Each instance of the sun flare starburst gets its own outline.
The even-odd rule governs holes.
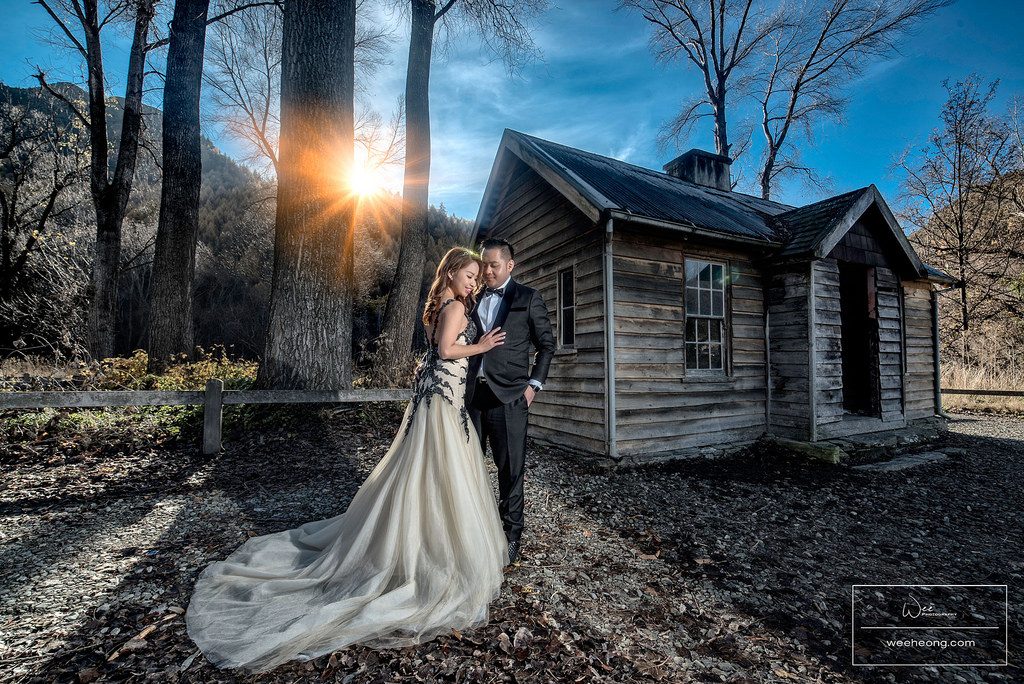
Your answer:
[[[383,187],[383,180],[378,166],[371,163],[366,151],[357,146],[349,178],[349,185],[352,192],[363,197],[374,195],[381,191]]]

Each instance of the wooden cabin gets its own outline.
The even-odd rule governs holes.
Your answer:
[[[531,437],[588,453],[638,461],[699,454],[710,448],[743,446],[766,434],[809,442],[903,428],[926,420],[943,426],[937,378],[935,289],[957,281],[920,260],[874,185],[798,208],[732,191],[728,158],[700,150],[686,152],[656,171],[505,128],[475,222],[475,243],[487,236],[502,236],[516,247],[514,278],[540,290],[548,306],[558,345],[545,387],[531,406]]]

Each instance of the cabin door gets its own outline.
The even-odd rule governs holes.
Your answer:
[[[880,416],[878,321],[874,267],[850,262],[839,261],[841,323],[843,406],[846,411],[858,414]]]

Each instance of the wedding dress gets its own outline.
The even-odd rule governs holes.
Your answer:
[[[488,623],[490,602],[499,595],[507,556],[507,545],[477,434],[464,405],[468,358],[441,360],[432,334],[429,348],[416,370],[414,394],[390,448],[368,476],[342,514],[291,529],[248,539],[224,560],[210,563],[198,577],[186,615],[187,633],[216,667],[262,672],[289,660],[306,661],[355,643],[381,649],[422,643],[454,629],[466,630]],[[467,314],[468,325],[458,336],[456,344],[469,344],[475,336],[475,324]]]

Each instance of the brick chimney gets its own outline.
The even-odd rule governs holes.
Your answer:
[[[664,165],[663,170],[670,175],[700,185],[724,191],[731,191],[730,168],[732,160],[726,156],[694,148],[682,154]]]

